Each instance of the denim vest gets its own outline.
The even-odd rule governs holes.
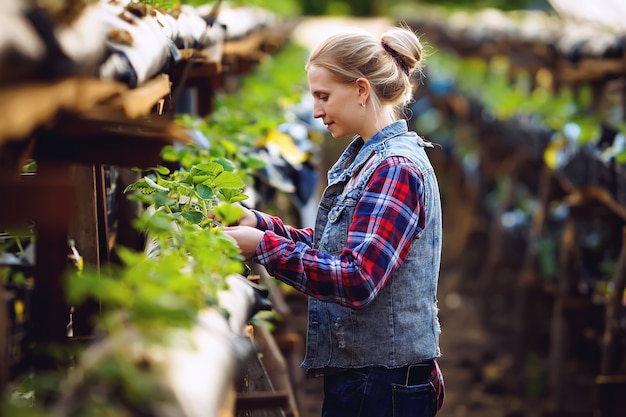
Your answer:
[[[384,366],[391,368],[419,362],[440,356],[439,343],[440,330],[436,294],[440,266],[442,229],[440,196],[436,176],[424,149],[425,143],[416,133],[407,131],[406,121],[400,120],[389,125],[364,144],[360,137],[351,143],[328,173],[328,184],[320,202],[315,227],[314,246],[322,251],[337,256],[347,244],[347,238],[355,207],[378,164],[374,163],[367,173],[359,170],[371,157],[379,161],[394,155],[407,157],[417,165],[424,179],[426,226],[419,238],[414,239],[408,257],[394,273],[375,299],[363,309],[355,310],[309,297],[308,323],[305,358],[301,366],[305,368]],[[344,189],[347,182],[355,175],[359,176],[356,187]]]

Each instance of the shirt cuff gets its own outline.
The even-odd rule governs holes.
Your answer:
[[[276,242],[276,240],[284,239],[272,231],[266,230],[264,234],[255,251],[252,261],[262,265],[267,266],[271,261],[272,253],[280,253],[280,242]]]
[[[263,231],[267,230],[267,223],[264,219],[263,216],[259,211],[252,209],[252,211],[255,215],[257,219],[257,224],[256,228]]]

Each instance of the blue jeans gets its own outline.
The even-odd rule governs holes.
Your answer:
[[[329,375],[324,377],[324,399],[322,409],[322,417],[429,417],[435,406],[433,403],[434,391],[433,385],[429,382],[416,385],[406,385],[406,370],[401,370],[370,367],[369,368],[348,370]]]

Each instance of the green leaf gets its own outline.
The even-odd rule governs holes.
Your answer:
[[[231,172],[223,172],[215,179],[214,184],[216,188],[243,188],[245,185],[242,179],[237,175]]]
[[[220,231],[219,235],[216,238],[214,242],[216,250],[218,250],[230,255],[233,256],[240,254],[240,250],[236,240],[230,236]]]
[[[193,176],[190,172],[184,171],[175,171],[170,177],[172,181],[177,183],[178,185],[193,186]]]
[[[192,154],[189,152],[185,152],[180,159],[180,162],[182,166],[188,169],[189,168],[196,162],[196,156]]]
[[[160,165],[155,169],[156,171],[157,172],[162,175],[169,175],[171,171],[170,170],[169,168]]]
[[[128,195],[127,199],[130,201],[137,202],[148,205],[148,206],[154,204],[154,199],[152,196],[144,194],[139,193],[137,194],[132,194]]]
[[[229,140],[223,139],[220,143],[227,153],[233,155],[239,152],[239,146],[233,142]]]
[[[211,180],[216,176],[212,175],[200,174],[199,175],[195,175],[191,178],[193,178],[193,184],[200,184]]]
[[[201,212],[193,210],[189,210],[191,211],[186,211],[182,213],[182,216],[188,221],[194,224],[199,224],[202,220],[204,216]]]
[[[167,145],[162,149],[161,153],[161,157],[164,161],[171,162],[178,162],[179,160],[179,154],[174,148],[172,145]]]
[[[148,230],[157,235],[167,234],[174,235],[178,233],[175,223],[172,220],[167,214],[161,211],[155,211],[153,214],[146,211],[141,214],[136,220],[139,230]]]
[[[205,200],[210,200],[214,198],[215,196],[214,192],[213,192],[212,188],[205,184],[198,184],[196,187],[196,192],[199,197]]]
[[[167,194],[163,193],[156,193],[154,196],[154,201],[157,206],[171,206],[175,204],[176,200],[169,197],[168,196]]]
[[[221,164],[216,162],[213,162],[209,163],[203,163],[199,164],[194,167],[197,170],[201,172],[213,174],[217,175],[224,171],[224,166]]]
[[[223,188],[218,191],[218,194],[222,196],[223,200],[228,203],[233,203],[245,200],[249,198],[249,197],[238,189],[227,188]]]
[[[139,181],[142,181],[144,180],[142,179],[137,182],[129,184],[129,185],[124,188],[123,193],[125,194],[131,191],[134,191],[142,189],[139,183]]]
[[[143,178],[147,185],[152,188],[156,190],[161,191],[167,192],[170,190],[158,184],[153,180],[149,177],[147,177],[147,176]]]
[[[213,161],[221,165],[225,171],[232,172],[236,170],[236,165],[230,160],[226,158],[223,157],[217,158]]]
[[[227,225],[232,225],[236,224],[243,215],[243,209],[237,205],[232,205],[227,203],[219,206],[214,209],[215,216],[219,219],[222,224]]]

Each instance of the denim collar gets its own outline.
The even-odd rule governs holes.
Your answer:
[[[375,148],[382,145],[386,141],[391,138],[402,134],[408,132],[408,126],[406,120],[402,119],[390,124],[378,132],[366,142],[358,135],[345,150],[338,161],[328,173],[329,183],[335,182],[339,180],[343,180],[351,176],[353,172],[358,171],[363,164],[369,159]],[[352,160],[349,167],[344,166],[350,160]]]
[[[408,126],[406,120],[402,119],[392,123],[385,127],[366,142],[361,151],[368,149],[377,145],[392,137],[408,132]]]

